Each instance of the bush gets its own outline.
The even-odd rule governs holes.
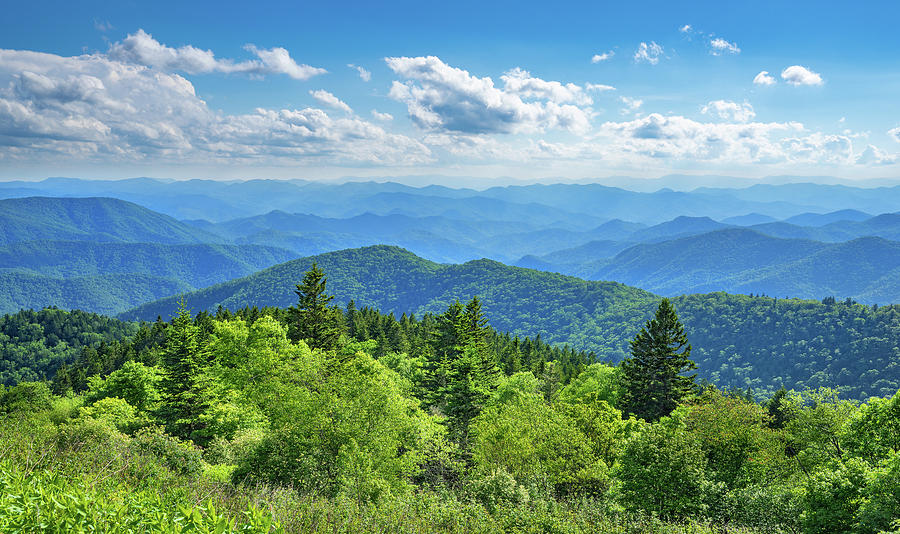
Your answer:
[[[8,412],[23,411],[42,411],[49,410],[52,406],[53,396],[47,384],[43,382],[23,382],[12,387],[5,391],[0,400],[0,407],[4,411]]]
[[[153,426],[142,429],[136,433],[130,447],[136,452],[149,455],[159,459],[162,464],[177,474],[188,475],[199,475],[203,469],[202,456],[200,450],[191,444],[184,442],[177,438],[168,435],[159,427]]]
[[[80,415],[85,418],[91,418],[122,432],[131,432],[139,426],[140,421],[136,415],[136,409],[124,400],[116,397],[108,397],[97,401],[89,406],[80,409]]]
[[[508,472],[502,469],[497,469],[481,477],[470,481],[469,488],[472,497],[486,508],[492,514],[496,513],[498,506],[505,505],[518,505],[529,501],[529,495],[527,489],[519,484]]]
[[[631,510],[655,513],[666,519],[679,519],[691,516],[705,516],[710,499],[721,489],[707,479],[706,460],[699,442],[694,436],[681,429],[668,429],[660,425],[651,425],[628,442],[618,470],[618,475],[621,481],[621,493],[624,506]]]

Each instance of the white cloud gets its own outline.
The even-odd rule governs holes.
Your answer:
[[[556,81],[547,81],[532,77],[529,72],[519,68],[515,68],[500,76],[504,83],[504,92],[515,94],[525,99],[541,99],[560,104],[571,103],[583,106],[587,106],[593,103],[591,98],[584,91],[582,87],[571,83],[563,84]]]
[[[635,112],[643,105],[643,100],[624,96],[619,98],[625,107],[621,111],[622,114],[625,114]]]
[[[322,104],[348,113],[352,113],[352,110],[349,105],[339,99],[333,94],[324,90],[312,90],[308,93],[317,101]]]
[[[655,42],[651,41],[649,44],[641,42],[633,57],[635,62],[646,62],[655,65],[657,64],[664,51],[662,47]]]
[[[426,130],[475,134],[482,133],[514,133],[543,131],[547,129],[563,129],[578,133],[585,133],[590,129],[591,99],[580,86],[535,78],[522,69],[514,69],[501,76],[504,88],[496,87],[490,77],[479,78],[462,69],[449,66],[435,56],[423,57],[385,57],[388,67],[405,81],[394,81],[388,96],[406,104],[410,118],[420,127]]]
[[[896,127],[888,131],[887,134],[892,137],[895,141],[900,142],[900,127]]]
[[[761,85],[768,86],[776,84],[776,81],[774,77],[770,75],[768,71],[762,71],[754,77],[753,82],[756,85]]]
[[[773,138],[777,133],[785,131],[802,131],[803,127],[797,123],[703,123],[680,116],[665,116],[653,113],[626,123],[606,122],[598,128],[598,138],[605,142],[604,150],[609,154],[621,153],[627,155],[654,158],[669,158],[681,160],[708,160],[735,163],[769,163],[789,161],[791,157],[779,141]]]
[[[371,80],[371,72],[364,68],[360,66],[353,64],[347,64],[348,67],[356,70],[363,81],[368,82]]]
[[[373,109],[371,112],[372,116],[377,120],[382,121],[391,121],[395,118],[390,113],[383,113]]]
[[[692,26],[688,24],[687,24],[679,28],[679,32],[684,33],[690,33],[692,30]]]
[[[586,83],[584,87],[587,91],[605,92],[606,91],[615,91],[616,89],[615,87],[610,85],[600,84]]]
[[[855,163],[863,165],[890,165],[900,162],[900,155],[896,154],[889,154],[870,144],[869,144],[857,158]]]
[[[814,132],[805,136],[782,139],[781,143],[790,154],[797,160],[831,164],[850,164],[855,162],[853,155],[852,139],[846,135],[827,134],[819,132]]]
[[[810,70],[805,67],[798,65],[794,65],[786,68],[782,71],[781,76],[787,83],[797,86],[802,85],[823,85],[823,80],[821,75]]]
[[[203,50],[190,45],[174,48],[162,44],[140,28],[136,33],[128,35],[123,41],[112,44],[107,56],[116,61],[151,67],[165,71],[180,71],[193,74],[219,72],[224,73],[238,73],[256,76],[275,74],[284,74],[299,80],[305,80],[317,75],[325,73],[324,69],[296,63],[285,48],[260,49],[251,44],[243,48],[255,55],[257,59],[238,62],[228,59],[216,59],[211,50]]]
[[[615,54],[613,50],[599,54],[595,54],[591,59],[591,63],[597,63],[606,61],[612,58]]]
[[[715,38],[710,40],[709,44],[711,48],[710,53],[714,55],[720,55],[724,53],[737,54],[741,51],[735,42],[730,42],[722,38]]]
[[[417,140],[388,132],[376,125],[356,117],[334,118],[322,109],[277,110],[259,109],[247,114],[229,115],[212,110],[198,97],[192,84],[181,76],[138,65],[119,62],[101,54],[67,57],[26,51],[0,50],[0,159],[78,160],[178,162],[229,161],[298,165],[314,163],[396,165],[421,163],[433,160],[430,149]]]
[[[751,104],[745,101],[744,103],[737,103],[732,101],[718,100],[709,102],[709,103],[701,107],[701,113],[715,116],[721,119],[740,122],[746,122],[752,120],[756,115]]]

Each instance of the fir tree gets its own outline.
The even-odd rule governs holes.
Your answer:
[[[301,284],[296,285],[296,293],[299,299],[297,307],[292,309],[294,317],[292,335],[293,341],[304,340],[312,349],[334,350],[343,331],[344,317],[340,309],[330,304],[335,296],[326,294],[326,275],[314,262],[311,269],[307,271]]]
[[[210,388],[204,368],[208,361],[205,343],[201,343],[199,329],[193,320],[183,300],[179,304],[178,314],[173,320],[166,337],[166,341],[162,356],[164,378],[160,385],[163,395],[158,415],[164,421],[168,434],[187,439],[197,439],[201,437],[204,425],[199,417],[209,408],[210,396]]]
[[[696,368],[696,364],[689,359],[691,350],[683,326],[678,320],[674,307],[667,299],[662,299],[654,318],[647,323],[630,343],[631,357],[622,361],[623,401],[626,412],[649,421],[656,421],[661,417],[669,415],[683,398],[694,390],[696,374],[683,377],[682,373]]]

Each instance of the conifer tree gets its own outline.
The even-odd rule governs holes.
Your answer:
[[[426,396],[425,400],[427,404],[440,410],[444,408],[451,364],[460,352],[462,341],[459,336],[464,310],[458,299],[442,314],[436,318],[436,323],[433,331],[430,335],[425,365],[425,375],[423,387]]]
[[[497,363],[497,357],[487,343],[489,329],[479,299],[474,297],[458,317],[456,328],[457,349],[453,353],[447,369],[446,408],[451,433],[461,444],[466,442],[469,422],[478,415],[493,391],[497,386],[502,373]]]
[[[209,408],[210,396],[210,388],[204,368],[208,360],[206,345],[199,340],[199,330],[182,300],[179,304],[178,313],[169,328],[162,356],[164,375],[160,388],[163,394],[158,414],[165,424],[168,434],[187,439],[199,439],[204,425],[199,417]]]
[[[292,310],[294,317],[292,332],[293,341],[304,340],[312,349],[334,350],[343,331],[344,318],[340,309],[330,304],[335,296],[326,294],[326,275],[314,262],[311,269],[307,271],[301,284],[297,284],[295,292],[299,298],[297,307]]]
[[[681,374],[696,368],[696,364],[689,359],[691,350],[683,326],[678,319],[674,307],[667,299],[663,299],[659,306],[653,319],[649,320],[630,343],[631,357],[622,361],[623,402],[626,412],[649,421],[656,421],[661,417],[669,415],[683,398],[692,392],[695,387],[696,374],[687,376]]]

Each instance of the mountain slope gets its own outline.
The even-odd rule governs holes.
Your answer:
[[[627,354],[629,341],[655,309],[659,297],[641,290],[610,282],[589,282],[570,277],[507,266],[484,259],[460,265],[436,265],[395,247],[379,246],[331,253],[278,265],[254,275],[191,293],[185,297],[192,310],[215,309],[219,304],[231,308],[271,305],[287,306],[296,303],[292,289],[315,260],[328,275],[328,292],[336,294],[338,303],[353,299],[360,306],[374,306],[386,312],[441,312],[456,298],[464,300],[476,295],[483,299],[485,313],[494,327],[526,335],[539,334],[544,341],[572,344],[576,348],[596,351],[599,358],[617,361]],[[855,398],[891,394],[900,388],[900,355],[894,341],[900,337],[900,307],[884,306],[877,308],[854,304],[710,293],[673,298],[693,348],[692,358],[698,363],[700,376],[717,382],[722,387],[752,387],[760,394],[769,394],[782,385],[799,388],[836,385],[843,394]],[[173,315],[177,302],[170,297],[121,314],[120,318],[152,318]]]
[[[831,223],[843,221],[862,221],[873,217],[869,214],[858,210],[846,209],[823,214],[813,213],[808,213],[800,214],[784,220],[788,223],[803,226],[823,226]]]
[[[174,244],[183,243],[224,242],[223,238],[180,222],[170,217],[129,202],[110,198],[65,198],[27,197],[21,198],[0,200],[0,245],[24,241],[47,240],[65,240],[107,242],[148,242]]]
[[[666,295],[719,291],[738,293],[762,293],[772,295],[819,299],[826,296],[851,297],[866,302],[900,302],[900,293],[888,287],[897,288],[890,273],[900,268],[900,243],[869,237],[842,243],[823,243],[809,240],[775,238],[747,229],[738,228],[725,230],[653,244],[636,245],[618,254],[591,275],[591,279],[614,280]]]
[[[708,217],[697,217],[679,216],[672,220],[655,225],[645,229],[639,230],[631,234],[628,238],[629,241],[638,242],[656,242],[675,238],[704,233],[728,227],[728,225],[718,222]]]
[[[590,282],[560,275],[507,266],[491,260],[478,260],[459,265],[441,265],[424,260],[398,247],[376,246],[330,253],[280,264],[253,275],[184,295],[188,306],[196,310],[215,310],[218,304],[232,309],[247,306],[287,306],[295,304],[296,298],[292,290],[315,260],[328,274],[328,291],[335,294],[340,303],[354,298],[358,306],[373,306],[385,312],[406,313],[441,312],[455,299],[465,300],[477,295],[484,300],[485,310],[496,328],[526,335],[541,335],[547,341],[565,342],[604,349],[614,356],[624,356],[621,332],[631,332],[646,313],[655,296],[642,290],[610,282]],[[170,316],[176,308],[176,298],[170,298],[145,305],[120,315],[124,319],[151,319],[159,315]]]
[[[34,241],[11,244],[0,248],[0,270],[18,270],[60,278],[66,278],[115,274],[140,274],[183,281],[191,288],[200,288],[249,274],[270,266],[297,257],[292,252],[283,249],[250,245],[243,246],[208,244],[172,245],[149,243],[97,243],[74,241]]]
[[[14,313],[21,309],[38,309],[49,306],[54,306],[66,309],[78,309],[111,315],[134,306],[139,303],[189,291],[193,288],[181,281],[149,275],[133,274],[113,274],[97,276],[63,279],[23,272],[8,271],[0,273],[0,313]]]

